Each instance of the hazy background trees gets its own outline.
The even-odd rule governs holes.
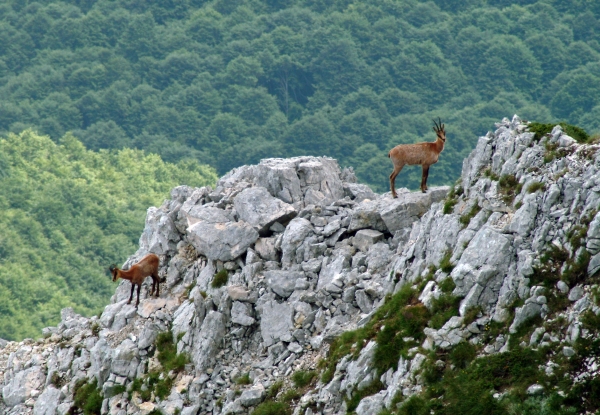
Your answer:
[[[354,165],[360,179],[385,192],[391,165],[385,155],[396,144],[434,138],[431,118],[441,117],[447,125],[448,141],[444,155],[431,172],[431,184],[451,183],[459,176],[462,160],[498,118],[517,113],[524,118],[543,122],[566,121],[596,133],[600,130],[600,42],[600,7],[591,2],[473,0],[467,2],[378,0],[374,1],[256,0],[223,1],[180,0],[139,2],[130,0],[5,1],[0,8],[0,131],[18,133],[28,126],[57,140],[70,130],[90,149],[133,147],[159,153],[168,162],[191,158],[215,167],[220,175],[238,165],[257,162],[264,157],[310,154],[337,157],[343,166]],[[399,184],[417,188],[419,171],[411,167],[399,176]]]

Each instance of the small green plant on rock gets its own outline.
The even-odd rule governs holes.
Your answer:
[[[505,204],[510,205],[513,203],[515,196],[521,192],[522,188],[522,184],[518,182],[518,181],[514,175],[503,175],[498,182],[499,187],[499,191],[503,200]]]
[[[248,385],[252,384],[252,381],[248,373],[244,373],[244,374],[240,376],[235,379],[235,383],[238,385]]]
[[[451,263],[450,259],[452,255],[452,251],[448,250],[444,256],[442,258],[440,262],[440,270],[446,273],[451,273],[454,268],[454,264]]]
[[[291,411],[290,406],[284,403],[269,400],[262,403],[258,405],[252,413],[254,415],[290,415]]]
[[[228,272],[224,267],[222,270],[215,274],[212,282],[211,285],[214,288],[219,288],[226,285],[228,281]]]
[[[499,180],[499,176],[492,171],[491,167],[489,167],[483,171],[484,178],[485,177],[487,177],[491,179],[492,180],[497,181]]]
[[[470,222],[481,210],[481,209],[477,203],[475,203],[469,211],[469,212],[464,215],[461,216],[459,220],[460,223],[465,226],[468,226]]]
[[[537,192],[538,190],[542,190],[542,192],[545,188],[545,184],[541,182],[535,181],[529,184],[527,188],[527,192],[531,194]]]
[[[162,366],[162,371],[153,371],[140,378],[134,379],[130,388],[129,399],[131,399],[134,392],[138,392],[143,401],[149,401],[152,396],[152,392],[160,399],[165,399],[170,393],[173,386],[174,380],[169,374],[172,371],[177,372],[181,372],[190,360],[189,356],[185,353],[177,353],[177,348],[171,331],[167,331],[159,334],[155,342],[156,348],[155,354]]]
[[[296,372],[292,375],[292,380],[296,386],[296,387],[301,388],[302,388],[310,384],[317,374],[315,371],[305,371],[301,370]]]
[[[74,407],[82,411],[84,415],[100,415],[101,411],[103,398],[100,390],[97,386],[97,382],[95,379],[88,383],[88,379],[81,379],[75,384],[74,391]]]

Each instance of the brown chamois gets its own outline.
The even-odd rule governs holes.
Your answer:
[[[159,284],[161,281],[158,274],[159,262],[159,257],[154,254],[149,254],[144,257],[127,271],[117,268],[116,265],[111,265],[109,269],[112,275],[112,282],[116,281],[120,278],[128,280],[131,282],[131,292],[128,304],[131,303],[135,287],[137,284],[137,301],[135,307],[139,306],[140,296],[140,292],[141,286],[147,276],[151,276],[153,281],[152,290],[149,296],[153,295],[156,287],[156,297],[159,297]]]
[[[424,194],[427,189],[426,181],[427,182],[429,167],[438,161],[439,155],[443,150],[446,138],[444,126],[439,119],[437,124],[433,119],[434,125],[433,129],[437,136],[436,142],[425,142],[413,144],[402,144],[395,147],[388,153],[388,157],[393,161],[394,169],[390,176],[390,186],[393,199],[397,197],[395,189],[395,179],[405,165],[422,165],[422,173],[421,190]]]

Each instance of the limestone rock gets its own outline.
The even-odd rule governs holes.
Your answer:
[[[293,310],[291,306],[286,303],[279,303],[275,301],[269,301],[261,306],[261,318],[260,327],[263,341],[266,347],[267,347],[281,340],[286,341],[290,341],[292,337],[290,332],[293,328]]]
[[[297,280],[304,279],[304,273],[300,271],[271,270],[273,271],[266,271],[264,275],[268,285],[275,293],[284,298],[288,298],[294,291]]]
[[[259,236],[258,232],[250,225],[244,222],[209,223],[201,221],[188,228],[187,235],[189,240],[197,252],[212,260],[229,261],[237,258],[244,253],[251,246],[255,243]]]
[[[45,378],[43,370],[40,366],[32,366],[30,368],[17,372],[5,385],[2,389],[2,397],[5,404],[11,407],[23,403],[32,396],[33,392],[38,394],[44,384]]]
[[[358,231],[355,235],[353,244],[359,249],[364,252],[368,252],[370,247],[379,241],[383,240],[384,236],[381,232],[375,230],[369,229],[364,229]]]
[[[297,215],[297,211],[293,206],[274,197],[263,187],[252,187],[244,190],[235,197],[234,202],[234,206],[241,220],[246,222],[251,225],[257,230],[259,234],[265,234],[273,223],[278,222],[286,223],[295,216]]]

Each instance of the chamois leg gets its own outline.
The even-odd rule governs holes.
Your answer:
[[[390,176],[390,185],[392,196],[392,198],[397,198],[397,195],[395,189],[395,179],[402,169],[404,165],[403,164],[399,165],[394,164],[394,169]]]
[[[426,182],[427,182],[429,167],[431,166],[427,165],[423,165],[422,168],[422,176],[421,189],[424,194],[427,190],[427,187]]]
[[[154,294],[155,290],[155,281],[153,277],[152,278],[152,287],[149,295],[151,298]]]
[[[132,300],[134,292],[135,286],[135,285],[132,281],[131,286],[131,291],[129,301],[128,300],[127,304],[130,304]]]
[[[140,293],[141,287],[141,283],[137,285],[137,299],[135,307],[137,308],[139,304],[140,300]]]
[[[152,275],[153,283],[154,284],[156,284],[156,288],[155,297],[159,297],[159,289],[160,279],[158,275],[158,273],[154,274],[156,275]]]

